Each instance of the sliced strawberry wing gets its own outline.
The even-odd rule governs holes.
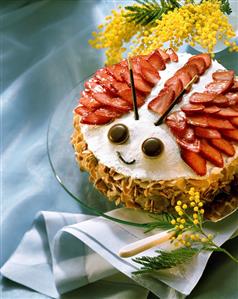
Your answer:
[[[127,112],[131,109],[131,105],[126,101],[122,99],[117,97],[118,98],[113,98],[109,95],[105,93],[94,93],[93,95],[95,99],[103,105],[113,107],[119,110]]]
[[[181,156],[182,158],[188,166],[190,166],[197,175],[202,176],[206,175],[207,170],[206,165],[206,160],[197,153],[190,151],[184,148],[181,148]]]
[[[192,125],[195,126],[203,127],[205,127],[203,128],[208,127],[208,124],[207,117],[202,115],[200,116],[187,116],[187,123]]]
[[[141,61],[141,74],[144,80],[145,80],[150,84],[154,85],[160,80],[160,76],[158,72],[150,63],[145,60],[143,61]]]
[[[234,93],[233,92],[229,92],[225,94],[225,95],[229,102],[229,106],[235,105],[238,104],[238,92]]]
[[[80,98],[79,103],[86,107],[90,110],[94,110],[102,106],[102,104],[95,99],[92,95],[92,94],[85,91],[82,92],[82,97]]]
[[[147,60],[155,69],[160,70],[164,70],[166,67],[165,62],[159,51],[160,50],[156,50],[150,54],[147,58]]]
[[[208,127],[218,129],[222,129],[229,130],[234,129],[234,128],[230,121],[211,116],[207,116]]]
[[[215,96],[213,94],[203,93],[196,92],[192,94],[189,100],[190,103],[193,104],[207,104],[212,102]]]
[[[198,67],[194,64],[187,64],[186,66],[186,70],[187,70],[191,78],[195,78],[194,77],[199,75],[199,71]],[[196,81],[194,82],[198,82],[199,80],[199,76]]]
[[[191,81],[192,78],[191,78],[189,73],[188,72],[185,68],[180,69],[177,73],[176,71],[176,74],[174,76],[181,80],[183,87],[184,88],[185,88],[187,84]]]
[[[217,138],[221,138],[221,135],[218,130],[209,128],[195,127],[195,135],[199,137],[205,138],[206,139]]]
[[[214,104],[220,107],[225,107],[229,106],[229,99],[224,95],[216,95],[213,100],[213,104]]]
[[[237,127],[238,127],[238,117],[234,117],[234,118],[229,119],[232,124],[233,125]]]
[[[170,58],[169,54],[164,51],[163,49],[159,48],[155,51],[158,51],[165,63],[166,63],[170,62]]]
[[[146,94],[150,93],[152,88],[139,74],[133,74],[135,88],[139,91]],[[122,76],[128,85],[130,85],[130,76],[129,71],[127,67],[124,67],[123,71],[122,72]]]
[[[221,153],[212,146],[210,145],[209,144],[206,140],[202,139],[201,141],[200,148],[200,152],[203,157],[207,160],[209,161],[216,166],[221,168],[224,166],[224,162]]]
[[[203,59],[203,60],[205,64],[206,68],[209,68],[212,62],[210,54],[203,53],[205,54],[200,54],[193,56],[188,60],[189,62],[193,61],[197,59]]]
[[[188,126],[186,129],[183,137],[185,141],[186,140],[188,142],[195,142],[196,138],[194,130],[194,128]]]
[[[196,153],[198,153],[200,150],[200,141],[197,139],[196,138],[193,142],[189,142],[183,138],[183,139],[178,138],[176,139],[177,143],[181,146],[180,147]]]
[[[233,84],[230,90],[232,91],[230,92],[237,92],[238,90],[238,79],[235,79]]]
[[[238,129],[235,129],[231,130],[222,130],[221,132],[225,139],[226,138],[230,140],[237,141],[238,143]]]
[[[108,66],[107,68],[108,72],[118,81],[121,82],[125,81],[124,80],[121,74],[123,69],[122,65],[118,64],[114,64],[116,65]]]
[[[218,139],[213,139],[209,140],[212,145],[220,151],[228,156],[233,157],[235,153],[235,149],[233,145],[233,144],[222,138]]]
[[[222,108],[216,107],[218,106],[213,105],[213,106],[206,107],[204,110],[204,113],[211,114],[218,114],[219,112]]]
[[[127,101],[130,105],[133,105],[133,101],[131,88],[127,86],[127,88],[121,89],[118,91],[118,96],[123,99]],[[140,93],[137,90],[136,93],[136,98],[138,107],[139,107],[143,105],[145,101],[145,96]]]
[[[111,118],[117,118],[121,116],[122,114],[122,112],[112,107],[104,107],[97,109],[94,113],[98,116],[99,116]]]
[[[166,50],[166,54],[168,54],[171,62],[178,62],[178,56],[175,51],[171,48],[169,48]]]
[[[95,113],[91,113],[85,116],[81,117],[80,123],[84,124],[93,125],[101,125],[106,124],[113,120],[113,118],[104,116],[96,115]]]
[[[208,93],[217,94],[223,94],[227,92],[231,87],[233,84],[233,80],[225,80],[223,81],[214,81],[210,83],[205,86]]]
[[[169,88],[165,88],[161,90],[158,96],[151,101],[149,102],[148,107],[151,110],[161,115],[162,114],[164,113],[173,101],[175,98],[175,94],[173,90]]]
[[[175,93],[175,97],[178,97],[182,91],[183,89],[183,85],[181,80],[177,77],[174,76],[172,77],[165,82],[165,86],[166,86],[174,90]]]
[[[105,88],[94,78],[92,78],[86,82],[85,81],[85,85],[84,83],[86,89],[92,92],[105,92]]]
[[[206,66],[205,61],[201,58],[197,57],[199,58],[195,57],[197,58],[192,59],[194,60],[188,61],[187,65],[195,65],[197,68],[199,72],[199,75],[202,75],[206,70]]]
[[[166,119],[166,123],[169,127],[174,135],[178,137],[182,137],[184,136],[186,132],[187,126],[186,116],[184,112],[180,111],[175,111],[168,115]]]
[[[233,70],[224,70],[220,71],[217,71],[212,74],[212,78],[216,81],[228,81],[232,80],[233,81],[235,73]]]
[[[186,104],[182,106],[181,109],[183,111],[188,114],[198,113],[199,112],[203,111],[205,108],[205,106],[201,104]]]
[[[78,105],[80,106],[77,106],[74,110],[75,113],[82,116],[85,116],[92,112],[91,110],[90,110],[86,107],[82,105]]]
[[[219,111],[215,114],[222,117],[232,118],[230,117],[238,117],[238,111],[236,111],[233,109],[229,107],[225,108],[220,108],[220,111]]]

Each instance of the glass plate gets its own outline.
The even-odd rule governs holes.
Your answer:
[[[76,161],[73,148],[70,142],[70,138],[73,131],[73,116],[72,112],[78,101],[80,92],[84,89],[83,83],[84,85],[85,80],[82,80],[71,92],[68,96],[61,101],[53,115],[50,121],[47,134],[47,151],[50,163],[51,166],[56,178],[64,189],[75,199],[81,203],[81,206],[91,209],[91,212],[96,212],[93,210],[97,210],[99,214],[115,208],[115,204],[109,201],[98,191],[97,191],[89,181],[88,174],[85,172],[80,171]]]

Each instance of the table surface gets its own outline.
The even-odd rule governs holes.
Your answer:
[[[103,51],[92,49],[88,44],[91,33],[109,12],[121,1],[91,0],[72,1],[60,0],[55,1],[45,0],[28,1],[24,0],[0,2],[0,26],[1,30],[0,45],[1,83],[0,87],[1,101],[1,147],[3,176],[2,181],[1,218],[2,225],[1,234],[1,266],[12,253],[21,239],[24,233],[30,226],[36,213],[41,210],[46,210],[70,212],[80,212],[80,208],[61,187],[55,179],[48,161],[46,149],[46,135],[49,118],[61,100],[84,78],[102,66],[105,58]],[[211,258],[201,280],[188,299],[197,299],[214,298],[219,299],[228,298],[238,298],[238,267],[224,256],[214,253]],[[1,291],[4,298],[33,298],[42,299],[48,297],[21,286],[6,279],[1,279]],[[95,298],[105,298],[106,287],[100,281],[63,296],[62,298],[88,298],[94,298],[90,290],[94,289]],[[222,61],[225,67],[235,69],[238,75],[238,54],[224,50],[217,55],[217,59]],[[238,257],[237,247],[238,243],[238,238],[226,243],[225,247]],[[195,53],[194,49],[188,48],[190,52]],[[148,298],[155,298],[151,293]]]

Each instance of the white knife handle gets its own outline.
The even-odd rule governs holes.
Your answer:
[[[164,231],[166,232],[161,232],[151,236],[147,237],[143,239],[139,240],[127,245],[120,249],[119,254],[122,257],[130,257],[135,255],[144,251],[160,244],[169,240],[175,233],[174,231]]]

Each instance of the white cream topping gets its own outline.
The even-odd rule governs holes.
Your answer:
[[[147,105],[153,98],[157,96],[159,92],[164,86],[165,81],[173,76],[175,72],[183,66],[192,55],[185,53],[179,53],[179,62],[168,63],[165,70],[159,72],[162,79],[158,83],[152,90],[151,94],[147,98],[145,103],[139,110],[139,120],[134,120],[134,112],[129,113],[109,124],[101,126],[96,126],[82,125],[81,129],[89,148],[101,163],[109,167],[126,176],[146,180],[164,180],[175,179],[180,177],[193,178],[200,178],[194,172],[181,158],[178,146],[168,127],[164,124],[155,127],[154,122],[159,119],[159,115],[148,110]],[[193,92],[203,92],[206,84],[212,81],[212,73],[219,69],[224,69],[224,67],[216,61],[213,61],[212,66],[200,78],[199,82],[194,84],[190,92],[184,96],[182,102],[175,106],[172,111],[180,110],[178,108],[188,102],[190,97]],[[154,159],[145,158],[141,150],[141,146],[144,140],[150,137],[158,137],[164,144],[164,150],[158,158]],[[109,142],[107,135],[110,127],[117,123],[122,123],[128,127],[130,136],[128,141],[121,145],[116,145]],[[207,175],[219,172],[223,169],[212,166],[209,162],[207,165]],[[122,155],[126,161],[136,160],[135,164],[129,165],[122,162],[117,155],[118,150]],[[224,163],[228,163],[235,158],[224,158]],[[236,158],[238,155],[238,147],[236,147]]]

